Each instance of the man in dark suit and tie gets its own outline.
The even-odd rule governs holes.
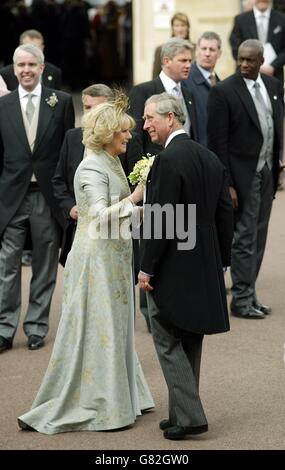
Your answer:
[[[41,80],[43,85],[55,89],[61,89],[61,81],[62,73],[60,69],[54,65],[48,62],[45,62],[45,67],[42,76]],[[20,45],[25,44],[33,44],[44,52],[44,39],[41,33],[37,30],[31,29],[23,32],[20,36]],[[9,90],[15,90],[18,86],[18,81],[16,76],[15,76],[13,63],[0,69],[0,74],[3,78]]]
[[[238,56],[238,49],[241,43],[248,39],[259,39],[265,47],[265,59],[260,71],[265,74],[278,78],[283,83],[284,82],[283,67],[285,63],[285,14],[272,9],[272,0],[256,0],[252,10],[240,14],[235,17],[233,29],[230,36],[230,42],[234,59],[237,60]]]
[[[263,60],[263,47],[261,42],[255,39],[246,41],[240,45],[238,55],[239,71],[211,89],[208,104],[208,147],[215,152],[227,168],[230,182],[230,191],[236,216],[235,231],[232,252],[231,272],[233,285],[231,309],[233,315],[243,318],[251,318],[262,319],[271,312],[271,308],[259,301],[256,294],[256,282],[263,258],[273,198],[278,184],[279,161],[282,150],[283,120],[284,110],[282,85],[279,80],[259,73]]]
[[[19,82],[18,89],[0,99],[0,234],[1,238],[0,261],[0,353],[11,348],[19,320],[21,308],[21,258],[28,226],[30,228],[33,245],[32,272],[28,310],[24,322],[24,330],[28,338],[28,347],[33,350],[43,346],[45,337],[48,331],[48,319],[51,300],[56,281],[60,235],[59,225],[64,226],[64,217],[54,197],[51,179],[54,174],[65,132],[74,126],[74,112],[71,95],[47,88],[41,84],[41,76],[44,69],[44,57],[42,51],[32,44],[18,46],[14,54],[14,69]]]
[[[179,38],[172,38],[163,45],[161,54],[162,70],[159,76],[155,79],[138,85],[133,87],[130,92],[130,114],[136,119],[136,127],[133,133],[133,137],[129,142],[126,156],[128,173],[132,171],[134,165],[145,153],[156,154],[162,149],[162,146],[152,142],[148,134],[143,127],[144,123],[142,118],[144,110],[144,105],[147,98],[154,94],[158,94],[166,91],[180,98],[186,113],[186,118],[185,129],[192,139],[198,140],[195,105],[191,94],[181,82],[187,78],[190,70],[192,59],[192,51],[193,47],[189,41]]]
[[[129,141],[125,158],[125,171],[129,174],[132,170],[135,163],[148,153],[154,155],[160,152],[163,148],[160,144],[152,142],[150,136],[144,129],[144,123],[142,118],[146,99],[155,94],[168,92],[180,98],[186,115],[185,130],[194,140],[198,140],[198,134],[196,120],[196,111],[192,95],[189,91],[182,83],[188,76],[192,61],[192,53],[193,47],[189,41],[184,39],[175,37],[166,42],[162,47],[161,56],[162,71],[156,79],[143,83],[133,87],[130,93],[130,114],[136,119],[136,126],[133,132],[133,138]],[[141,290],[140,297],[140,308],[146,320],[148,329],[150,332],[150,327],[147,310],[146,299],[144,294]]]
[[[66,259],[71,247],[74,236],[78,214],[75,198],[73,182],[76,170],[84,155],[84,147],[82,142],[83,136],[82,127],[71,129],[66,133],[62,146],[59,159],[55,173],[52,179],[54,194],[63,212],[66,219],[66,226],[63,238],[60,262],[64,267]],[[106,101],[110,101],[113,97],[113,93],[111,89],[104,84],[94,84],[83,90],[82,95],[82,101],[84,113],[88,111],[95,106]]]
[[[217,33],[209,31],[210,32],[204,32],[197,42],[196,49],[196,61],[191,65],[191,69],[188,78],[183,83],[189,90],[194,98],[197,115],[198,137],[198,142],[207,147],[207,120],[208,122],[207,109],[208,97],[210,89],[220,80],[214,70],[218,59],[221,55],[221,39]]]
[[[169,417],[160,422],[160,427],[166,439],[181,439],[187,435],[204,433],[208,430],[208,424],[199,395],[199,380],[203,335],[226,332],[229,328],[223,266],[229,266],[233,228],[232,206],[230,198],[225,169],[216,156],[206,148],[192,141],[183,128],[185,117],[179,100],[170,94],[165,93],[148,98],[146,102],[144,114],[144,128],[150,135],[153,142],[157,142],[165,148],[156,157],[149,175],[146,190],[146,202],[144,214],[144,229],[147,235],[143,241],[141,268],[139,275],[139,286],[147,291],[148,303],[153,339],[169,391]],[[154,222],[154,233],[151,229],[152,218]],[[165,210],[164,218],[158,212]]]

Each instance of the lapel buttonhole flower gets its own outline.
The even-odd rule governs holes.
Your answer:
[[[54,108],[58,102],[58,98],[57,95],[53,92],[51,96],[47,98],[46,99],[47,104],[52,108]]]

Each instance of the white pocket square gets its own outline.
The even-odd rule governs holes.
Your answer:
[[[282,27],[283,26],[280,25],[276,26],[277,27],[273,30],[273,34],[277,34],[282,31]]]

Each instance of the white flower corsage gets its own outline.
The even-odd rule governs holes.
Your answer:
[[[147,155],[142,157],[134,166],[133,171],[129,174],[128,178],[131,184],[134,185],[140,184],[144,186],[146,185],[147,178],[150,170],[154,161],[155,157],[148,153]]]
[[[46,101],[48,105],[52,108],[54,108],[58,102],[58,98],[56,94],[53,92],[51,96],[48,98],[46,98]]]

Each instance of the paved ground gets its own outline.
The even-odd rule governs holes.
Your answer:
[[[151,449],[180,450],[209,449],[284,449],[285,429],[284,425],[285,405],[284,395],[285,381],[284,345],[285,341],[284,299],[285,283],[285,232],[284,213],[285,191],[278,193],[274,206],[266,255],[258,285],[258,293],[263,302],[272,306],[275,312],[264,320],[231,319],[231,332],[206,338],[203,352],[201,376],[201,396],[209,422],[209,433],[177,442],[165,440],[158,428],[158,422],[167,415],[167,392],[154,350],[151,337],[146,331],[144,320],[139,312],[137,316],[136,339],[137,348],[144,370],[156,403],[156,410],[139,418],[133,427],[123,431],[68,433],[49,437],[41,434],[20,431],[17,426],[17,417],[29,409],[40,383],[48,362],[60,314],[62,279],[62,271],[59,272],[57,288],[54,296],[51,313],[51,326],[45,347],[37,351],[29,351],[26,347],[26,339],[20,326],[16,336],[13,349],[0,355],[0,389],[1,403],[0,426],[0,449]],[[30,277],[30,268],[23,268],[23,314],[27,305],[28,285]]]

